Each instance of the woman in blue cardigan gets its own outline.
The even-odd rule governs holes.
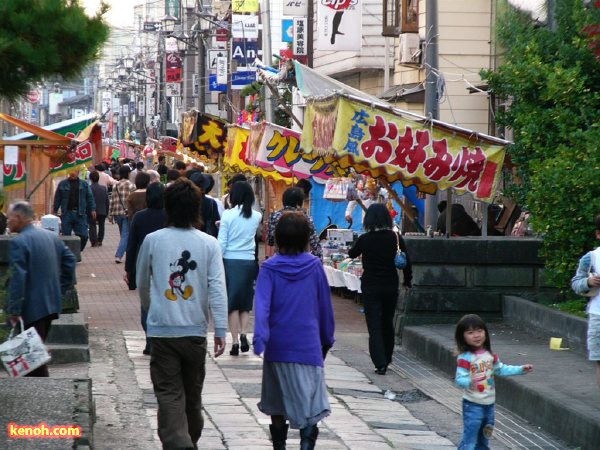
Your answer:
[[[320,259],[307,252],[311,227],[304,213],[285,212],[274,229],[278,253],[262,264],[256,285],[255,314],[254,353],[264,355],[261,401],[257,407],[272,418],[270,428],[274,449],[285,449],[288,427],[300,429],[301,449],[306,450],[314,448],[318,433],[317,423],[330,414],[323,365],[324,357],[334,342],[334,316],[329,287]]]

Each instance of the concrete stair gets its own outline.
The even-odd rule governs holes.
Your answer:
[[[46,341],[52,356],[52,364],[60,364],[90,362],[88,331],[88,326],[82,313],[75,313],[73,314],[62,314],[58,320],[53,321],[49,335]]]

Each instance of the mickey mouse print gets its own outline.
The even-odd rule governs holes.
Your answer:
[[[193,293],[193,287],[189,284],[185,284],[187,273],[192,270],[196,270],[197,266],[196,261],[190,259],[192,254],[187,250],[185,250],[181,253],[181,257],[169,265],[171,272],[169,276],[169,288],[165,292],[165,296],[168,300],[175,301],[180,297],[184,300],[188,300]]]

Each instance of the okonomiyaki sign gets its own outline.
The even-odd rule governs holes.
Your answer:
[[[485,201],[491,200],[500,177],[504,156],[504,147],[487,142],[469,140],[437,128],[427,127],[419,123],[345,99],[339,99],[337,122],[334,134],[333,145],[337,157],[350,156],[356,163],[366,163],[372,168],[384,168],[387,173],[391,175],[400,173],[405,179],[418,178],[423,184],[434,183],[441,189],[454,188],[458,193],[470,192],[475,198]]]

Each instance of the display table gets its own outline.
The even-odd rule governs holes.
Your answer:
[[[330,287],[342,287],[354,292],[362,293],[360,288],[361,284],[360,278],[350,273],[341,271],[334,268],[330,266],[324,266],[324,268],[328,281]]]

